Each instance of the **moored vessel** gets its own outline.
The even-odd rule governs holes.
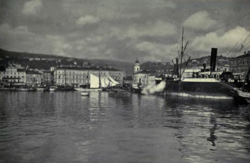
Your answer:
[[[247,103],[250,103],[250,92],[246,92],[239,89],[237,89],[237,94],[238,92],[239,97],[245,99]]]
[[[58,87],[54,86],[50,86],[49,89],[50,92],[52,92],[56,91],[56,88]]]
[[[113,86],[120,84],[117,82],[112,78],[108,75],[102,75],[98,74],[100,75],[98,76],[91,74],[89,74],[89,78],[88,83],[87,85],[74,88],[77,91],[83,91],[87,92],[96,91],[101,91],[106,88],[112,86]]]
[[[81,96],[89,96],[91,94],[89,92],[83,91],[82,93],[81,91]]]
[[[182,33],[182,43],[180,59],[180,65],[178,62],[179,59],[177,57],[175,66],[176,68],[176,74],[177,78],[169,80],[165,79],[166,83],[163,95],[171,95],[185,97],[200,98],[223,99],[233,99],[237,96],[237,92],[233,88],[233,87],[226,84],[221,81],[219,77],[223,72],[217,72],[216,70],[217,48],[212,48],[211,50],[210,67],[211,68],[207,69],[205,64],[203,64],[204,69],[194,69],[191,71],[186,71],[186,68],[191,57],[190,56],[186,62],[182,62],[183,60],[184,52],[187,46],[188,41],[183,48],[183,30]]]

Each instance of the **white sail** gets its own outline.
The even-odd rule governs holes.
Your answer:
[[[101,78],[100,80],[99,77],[92,74],[90,74],[90,88],[100,88],[98,87],[106,88],[106,87],[118,85],[119,83],[113,79],[113,78],[108,75],[104,75],[100,76]]]
[[[113,79],[113,78],[108,75],[107,76],[110,81],[110,86],[114,86],[120,84],[118,82]]]
[[[108,87],[110,82],[109,79],[108,81],[106,76],[101,76],[101,87],[104,88]]]
[[[100,80],[99,82],[99,77],[96,76],[92,74],[90,74],[90,88],[99,88],[99,84]]]

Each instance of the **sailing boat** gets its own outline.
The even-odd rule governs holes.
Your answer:
[[[93,74],[89,74],[89,78],[88,83],[89,83],[88,88],[84,88],[80,87],[81,88],[75,88],[75,90],[80,91],[102,91],[102,88],[106,88],[110,86],[114,86],[119,84],[118,82],[113,79],[113,78],[108,75],[104,74],[106,75],[100,75],[100,74],[99,72],[99,76],[97,76]]]

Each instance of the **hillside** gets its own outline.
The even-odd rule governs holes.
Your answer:
[[[44,54],[37,54],[22,52],[14,52],[1,49],[0,50],[0,65],[5,67],[9,64],[19,64],[24,67],[27,67],[35,69],[35,68],[40,69],[49,69],[50,67],[65,66],[71,66],[80,67],[88,65],[97,66],[106,66],[121,70],[126,72],[127,75],[131,75],[133,72],[133,63],[119,61],[113,60],[109,60],[89,59],[84,59],[68,57],[52,55]]]

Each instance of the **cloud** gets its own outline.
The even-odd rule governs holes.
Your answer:
[[[33,15],[37,14],[40,10],[42,6],[42,1],[40,0],[33,0],[29,1],[24,4],[23,10],[22,12],[26,15]]]
[[[119,36],[117,37],[128,38],[126,37],[131,38],[138,39],[136,38],[146,36],[159,37],[163,37],[175,35],[177,33],[175,25],[167,22],[161,21],[158,21],[154,22],[149,22],[142,26],[141,25],[135,26],[137,25],[132,25],[127,28],[128,29],[123,29],[122,31],[118,30],[114,30]],[[116,32],[119,31],[121,32]]]
[[[210,51],[211,47],[218,47],[220,52],[224,51],[231,48],[238,42],[247,36],[245,29],[248,29],[249,24],[246,15],[243,19],[242,15],[247,14],[250,3],[239,3],[224,1],[213,3],[208,0],[203,0],[199,1],[193,0],[186,2],[179,0],[91,0],[23,0],[19,1],[13,0],[1,0],[0,29],[0,48],[11,50],[60,55],[69,55],[74,57],[99,58],[110,58],[120,60],[134,61],[138,55],[144,61],[150,60],[155,61],[165,60],[171,57],[172,45],[177,43],[181,35],[181,28],[184,24],[185,30],[184,39],[188,39],[189,43],[186,52],[190,55],[195,56],[197,51],[203,52],[201,56]],[[220,26],[225,27],[216,32],[211,31]],[[238,18],[242,18],[238,21],[233,21]]]
[[[192,42],[190,46],[194,51],[207,52],[213,47],[218,48],[221,50],[229,50],[233,48],[236,44],[241,44],[249,33],[245,28],[238,26],[237,27],[224,33],[223,35],[218,35],[217,33],[213,32],[208,33],[204,36],[200,36],[195,38]]]
[[[34,37],[35,34],[29,31],[28,27],[26,26],[19,26],[15,28],[14,28],[8,24],[6,23],[7,24],[2,24],[0,27],[0,40],[2,40],[4,42],[8,40],[12,40],[13,42],[17,42],[19,39],[19,41],[21,40],[25,40],[25,38],[30,39],[28,38]]]
[[[87,16],[79,17],[81,18],[77,19],[76,24],[82,26],[90,24],[94,24],[99,22],[101,20],[97,17],[96,17],[89,15],[85,15]]]
[[[142,51],[151,55],[145,55],[144,58],[145,56],[144,60],[156,61],[166,61],[166,59],[172,59],[173,56],[169,56],[167,55],[171,50],[171,48],[175,45],[167,45],[154,43],[143,41],[145,42],[143,42],[136,44],[136,46],[137,50]]]
[[[47,54],[66,55],[70,54],[69,51],[72,51],[72,47],[69,43],[68,44],[66,39],[60,36],[52,35],[42,35],[31,32],[27,26],[19,26],[14,28],[8,24],[4,24],[0,26],[0,36],[1,48],[3,48],[9,50],[37,53]]]
[[[174,9],[176,8],[176,4],[175,3],[171,1],[159,0],[156,0],[152,1],[148,1],[144,3],[148,6],[152,6],[153,8],[157,7],[158,8],[169,8]],[[134,1],[132,0],[132,4]]]
[[[210,18],[210,17],[207,11],[200,11],[190,16],[189,18],[185,20],[183,24],[184,26],[185,27],[190,29],[202,31],[206,31],[212,28],[216,23],[216,21]]]
[[[36,51],[40,49],[44,51],[46,49],[41,49],[41,48],[46,42],[41,39],[41,37],[34,33],[30,31],[28,27],[26,26],[21,25],[21,26],[14,27],[6,23],[0,26],[0,40],[1,48],[3,48],[9,50],[29,52]]]
[[[53,35],[48,35],[45,37],[49,40],[48,41],[51,45],[53,50],[52,53],[55,54],[63,55],[67,55],[70,53],[68,52],[72,50],[72,45],[66,42],[68,41],[63,38],[64,37]]]

